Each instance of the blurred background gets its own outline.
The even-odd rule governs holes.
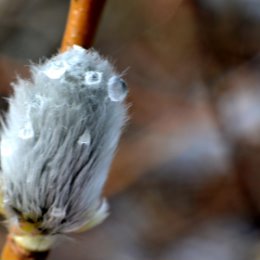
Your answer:
[[[260,76],[259,72],[260,66],[260,1],[252,0],[108,0],[98,30],[94,46],[101,54],[109,58],[124,75],[129,87],[129,109],[130,119],[126,127],[104,192],[109,198],[112,213],[106,222],[87,233],[71,237],[62,237],[48,259],[101,260],[109,259],[120,260],[226,260],[260,259]],[[0,77],[1,111],[7,110],[5,99],[11,92],[10,84],[18,74],[28,78],[28,64],[39,61],[43,57],[49,57],[58,51],[64,29],[69,0],[0,0]],[[1,228],[1,247],[5,238],[5,229]]]

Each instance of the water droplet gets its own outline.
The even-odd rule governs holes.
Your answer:
[[[34,134],[33,128],[31,122],[28,122],[19,130],[18,135],[21,139],[29,139],[33,138]]]
[[[115,76],[114,76],[110,78],[108,82],[108,95],[111,100],[111,101],[116,102],[120,102],[124,100],[127,95],[128,92],[126,83],[120,78]]]
[[[86,71],[85,78],[85,84],[90,85],[98,85],[102,80],[102,73],[97,71],[88,71],[87,73]]]
[[[12,145],[10,141],[3,139],[1,142],[1,156],[7,156],[5,157],[12,155],[13,151]]]
[[[104,215],[102,216],[106,215],[107,216],[108,214],[109,206],[106,200],[107,199],[103,199],[101,202],[101,203],[96,213],[96,214],[100,215]]]
[[[51,79],[60,79],[65,73],[68,69],[69,66],[68,65],[65,61],[54,61],[49,63],[48,68],[47,66],[43,72],[45,75]]]
[[[66,215],[66,210],[62,208],[53,207],[50,213],[51,216],[57,218],[64,218]]]
[[[78,143],[81,144],[89,145],[91,141],[91,136],[89,132],[90,131],[87,131],[79,138]]]

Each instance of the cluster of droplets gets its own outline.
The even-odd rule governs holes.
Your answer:
[[[103,92],[99,97],[105,98],[108,108],[120,107],[120,103],[116,105],[114,102],[123,102],[127,95],[127,88],[126,84],[119,76],[111,75],[111,67],[100,64],[99,69],[93,68],[82,72],[82,58],[87,57],[84,49],[78,46],[74,46],[75,54],[68,53],[61,59],[57,56],[42,66],[40,72],[40,80],[44,79],[51,83],[55,82],[54,86],[59,85],[66,87],[65,80],[78,76],[85,88],[90,90],[91,95],[97,93],[97,99],[99,92]],[[14,142],[6,138],[1,143],[1,155],[6,156],[12,156],[14,152],[20,148],[13,145],[15,143],[21,144],[26,146],[32,144],[35,137],[39,135],[40,131],[37,127],[37,121],[34,121],[37,115],[42,115],[36,111],[46,110],[54,106],[62,107],[64,103],[59,104],[55,103],[55,99],[50,96],[49,92],[37,91],[40,88],[34,88],[36,89],[28,94],[33,96],[26,96],[25,108],[28,108],[23,117],[23,121],[20,121],[19,128],[15,128],[16,137]],[[89,227],[102,222],[107,215],[108,207],[104,200],[103,202],[93,214],[89,216],[88,222],[85,224]],[[83,150],[93,146],[94,133],[90,131],[92,129],[85,129],[83,135],[74,136],[75,140],[75,144]],[[57,204],[49,209],[48,213],[51,219],[56,221],[65,217],[67,213],[67,209],[61,207]],[[37,176],[30,174],[26,178],[27,187],[34,187],[37,182]],[[113,145],[114,147],[116,141],[111,141],[109,145]],[[18,137],[20,141],[16,142]],[[110,74],[111,76],[106,76]],[[84,92],[84,87],[82,88]]]
[[[49,78],[54,80],[58,80],[65,76],[65,72],[72,70],[75,65],[79,63],[82,58],[82,55],[85,55],[86,53],[85,49],[79,46],[75,45],[71,48],[77,53],[72,57],[66,58],[66,57],[62,60],[55,59],[48,63],[48,65],[43,69],[43,73]],[[126,97],[128,92],[126,83],[118,76],[112,76],[107,83],[107,92],[108,96],[112,102],[122,102]],[[103,73],[99,71],[94,70],[90,70],[85,73],[84,78],[84,84],[93,89],[99,88],[102,83],[103,79]]]
[[[43,68],[43,72],[49,79],[58,80],[62,78],[65,74],[67,71],[71,70],[74,66],[80,62],[82,55],[86,54],[84,48],[80,47],[81,46],[74,45],[72,48],[76,53],[77,54],[72,57],[66,58],[66,57],[61,60],[56,57],[45,65]]]
[[[43,73],[49,78],[55,80],[61,79],[69,69],[80,61],[80,56],[85,54],[87,52],[79,46],[73,46],[73,49],[76,50],[78,55],[71,57],[68,61],[55,59],[51,62],[43,69]],[[107,83],[107,94],[109,99],[113,102],[122,102],[126,97],[128,92],[126,83],[118,76],[112,76]],[[84,80],[84,84],[85,84],[92,88],[98,88],[103,80],[103,73],[99,71],[91,70],[85,73]],[[20,128],[18,131],[18,137],[24,140],[28,140],[34,137],[35,133],[31,122],[28,118]],[[30,106],[35,109],[39,109],[46,101],[46,98],[38,94],[36,94],[31,100]],[[13,150],[12,144],[5,139],[1,144],[1,154],[4,156],[9,156],[12,154]],[[78,144],[85,145],[90,145],[91,140],[91,136],[89,131],[85,131],[82,136],[78,139]]]

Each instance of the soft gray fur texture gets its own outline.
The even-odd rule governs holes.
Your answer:
[[[39,224],[39,230],[47,234],[63,233],[72,231],[89,222],[98,221],[106,216],[106,208],[102,202],[101,194],[116,147],[120,136],[121,130],[126,118],[126,109],[122,97],[127,96],[125,86],[119,87],[123,83],[108,61],[104,60],[95,51],[87,51],[77,46],[75,46],[66,52],[53,57],[42,64],[31,68],[32,77],[30,81],[19,79],[14,85],[14,94],[9,101],[10,107],[1,137],[1,154],[2,176],[4,191],[4,201],[6,209],[10,212],[11,219],[16,220],[20,218]],[[117,93],[110,95],[114,88]],[[119,97],[111,99],[110,96]],[[120,88],[122,92],[120,96]]]

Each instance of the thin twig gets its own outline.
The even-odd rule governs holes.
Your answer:
[[[7,240],[3,249],[2,256],[2,260],[8,259],[9,260],[45,260],[47,257],[49,253],[49,251],[37,252],[33,252],[22,248],[18,245],[15,242],[11,235],[9,233]]]
[[[65,51],[68,48],[75,44],[83,47],[88,48],[92,45],[93,40],[97,27],[104,5],[106,1],[104,0],[71,0],[70,8],[66,27],[61,47],[61,51]]]

